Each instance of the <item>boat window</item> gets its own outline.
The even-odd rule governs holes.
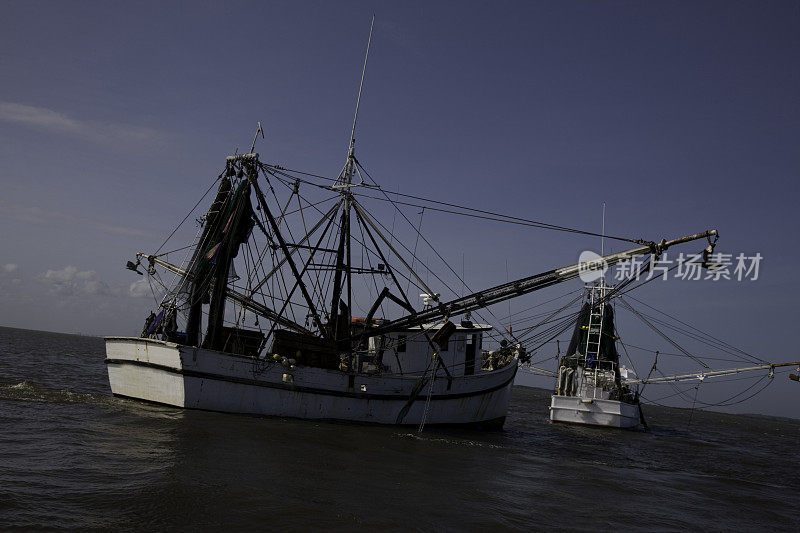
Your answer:
[[[397,352],[406,352],[406,335],[399,335],[398,337]]]

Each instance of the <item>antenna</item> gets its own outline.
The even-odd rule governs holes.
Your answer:
[[[604,255],[604,245],[605,223],[605,217],[606,205],[604,201],[602,204],[602,218],[601,241],[601,256]]]
[[[361,172],[356,169],[354,153],[355,131],[370,47],[375,18],[373,14],[359,88],[352,130],[345,164],[333,187],[342,189],[342,215],[340,227],[340,237],[336,263],[336,270],[333,283],[333,295],[329,322],[333,324],[333,336],[336,341],[345,341],[352,348],[352,337],[350,327],[352,316],[352,279],[351,256],[351,219],[350,215],[351,205],[354,201],[350,190],[354,171]],[[338,329],[338,310],[344,282],[347,284],[346,318],[347,330],[347,338],[341,338]],[[343,272],[346,277],[344,281],[340,278]],[[355,186],[363,184],[363,176],[361,182]]]
[[[604,256],[604,246],[605,224],[605,218],[606,204],[604,201],[602,204],[602,213],[601,246],[601,257]],[[602,285],[605,285],[605,277],[606,269],[602,269]]]
[[[373,15],[371,23],[367,47],[360,83],[357,99],[353,125],[350,138],[348,152],[348,159],[353,157],[354,153],[355,133],[362,92],[366,69],[371,43],[371,39],[373,31],[375,16]]]
[[[258,128],[255,134],[254,139],[251,146],[250,154],[254,154],[254,149],[258,135],[260,132],[263,140],[265,138],[261,123],[259,120],[258,124]]]

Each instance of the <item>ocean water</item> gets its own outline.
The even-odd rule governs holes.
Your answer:
[[[624,431],[555,425],[548,423],[549,391],[515,386],[505,428],[497,432],[427,428],[421,435],[411,428],[381,427],[230,415],[157,406],[111,397],[106,374],[103,339],[15,329],[0,328],[0,530],[176,530],[262,529],[288,531],[329,530],[406,531],[597,530],[800,530],[800,420],[695,411],[691,423],[689,410],[645,407],[651,431]]]

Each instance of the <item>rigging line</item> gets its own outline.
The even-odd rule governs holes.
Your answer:
[[[317,272],[318,280],[321,274],[322,280],[320,283],[320,300],[324,302],[328,301],[329,295],[332,300],[332,286],[334,279],[335,273],[333,269],[330,270]],[[330,249],[334,244],[335,237],[340,234],[340,225],[334,212],[332,216],[334,221],[334,229],[330,231],[325,245],[326,248]],[[327,316],[327,320],[331,320],[327,310],[328,309],[323,309],[323,313]]]
[[[200,204],[208,194],[213,188],[216,183],[223,177],[224,171],[223,171],[207,190],[194,206],[181,221],[178,225],[169,235],[161,245],[156,251],[154,255],[158,256],[157,255],[158,253],[189,217]]]
[[[279,227],[272,215],[266,200],[256,180],[258,176],[257,172],[253,175],[249,176],[258,201],[269,221],[287,260],[292,273],[299,284],[303,297],[306,301],[309,307],[309,311],[314,315],[315,322],[320,334],[327,339],[328,336],[324,329],[318,313],[301,277],[298,273],[295,263],[291,257],[291,253],[287,248]],[[271,191],[275,197],[277,203],[277,196],[268,177],[265,176],[265,180]],[[288,307],[296,324],[296,319],[291,302]],[[288,294],[288,289],[285,288],[285,279],[281,270],[281,277],[284,281],[285,294]]]
[[[717,344],[703,338],[696,334],[676,326],[665,321],[642,312],[642,315],[665,327],[681,334],[705,345],[738,358],[736,359],[715,358],[718,360],[723,361],[741,361],[762,363],[766,364],[768,362],[748,354],[747,355],[752,358],[750,360],[728,349],[723,345]],[[706,357],[706,359],[715,359],[710,357]]]
[[[375,224],[378,223],[385,231],[386,229],[379,220],[374,220],[368,216],[365,210],[361,207],[359,202],[353,200],[352,203],[353,207],[358,211],[361,216],[378,234],[388,247],[389,242],[388,241]],[[410,274],[413,275],[422,286],[426,293],[433,294],[433,291],[427,286],[410,266],[395,251],[395,254],[404,266],[408,269]],[[399,241],[397,242],[407,250],[409,249]],[[415,257],[413,253],[411,257]],[[437,279],[442,280],[437,277]]]
[[[615,322],[614,328],[617,339],[622,347],[625,354],[628,360],[635,375],[638,377],[639,375],[634,364],[633,360],[628,353],[626,345],[621,340],[619,332]]]
[[[773,383],[774,379],[770,378],[762,388],[745,398],[732,402],[732,400],[751,390],[765,379],[769,378],[769,375],[764,375],[748,387],[732,396],[720,402],[711,403],[696,401],[704,407],[725,407],[739,404],[750,399],[760,393]],[[655,403],[659,401],[677,396],[679,396],[686,401],[691,400],[684,395],[693,387],[682,390],[673,386],[675,393],[667,396],[662,397],[656,400],[650,400],[645,398],[648,402]],[[723,381],[708,382],[711,383],[722,383]],[[754,379],[752,378],[739,378],[742,379]],[[727,381],[734,381],[732,380],[724,380]]]
[[[353,205],[356,218],[360,225],[362,232],[365,228],[368,237],[373,244],[378,255],[386,264],[393,282],[401,296],[408,306],[409,308],[414,309],[406,293],[402,289],[396,276],[394,268],[389,268],[389,264],[368,226],[364,224],[365,218],[369,224],[369,222],[365,214],[360,207],[359,203],[354,201],[352,205]],[[385,242],[385,237],[373,226],[376,232]],[[405,263],[399,255],[400,254],[395,254],[401,262],[405,265]],[[426,337],[430,343],[430,339],[426,333]],[[413,270],[409,272],[413,274]]]
[[[744,402],[752,398],[763,391],[775,381],[771,377],[764,385],[763,387],[752,394],[735,402],[731,402],[734,397],[730,398],[723,403],[717,404],[713,404],[710,406],[717,407],[725,407],[739,404]],[[761,380],[750,387],[741,393],[742,394],[754,386],[761,381]],[[764,376],[762,380],[767,377],[769,376]]]
[[[184,250],[192,247],[196,244],[193,242],[189,244],[182,247],[158,254],[157,258],[158,257],[164,256],[168,256],[169,254]]]
[[[767,374],[765,374],[751,385],[738,393],[718,403],[710,403],[700,402],[702,405],[710,407],[717,407],[722,406],[735,405],[744,401],[759,393],[774,380]],[[731,401],[746,393],[766,379],[770,379],[769,380],[764,387],[755,393],[747,397],[736,402],[731,403]]]
[[[556,323],[566,319],[574,321],[580,316],[583,307],[580,307],[575,311],[561,317],[557,317],[557,314],[578,302],[583,298],[583,294],[580,294],[565,305],[555,312],[550,314],[547,319],[534,326],[530,326],[523,329],[524,333],[523,338],[534,338],[541,334],[534,332],[536,328],[542,325]]]
[[[363,170],[373,183],[370,187],[379,189],[384,195],[389,194],[465,210],[490,216],[476,215],[416,204],[377,197],[357,192],[352,194],[382,201],[386,201],[419,208],[424,207],[430,209],[447,213],[473,217],[551,230],[605,238],[638,244],[648,244],[644,239],[634,239],[615,236],[603,235],[596,233],[514,216],[469,207],[408,194],[391,191],[387,192],[377,184],[366,169],[356,159],[356,164]],[[335,182],[336,180],[328,177],[272,165],[264,165],[270,168],[277,169],[281,171],[290,172]],[[307,184],[326,189],[330,188],[303,179]]]
[[[312,229],[310,234],[307,235],[296,244],[302,244],[306,242],[315,231],[320,228],[327,218],[337,212],[342,203],[341,199],[326,213],[324,213],[320,210],[316,208],[319,213],[324,215]],[[281,267],[289,260],[286,258],[281,258],[271,270],[259,283],[254,290],[258,290],[277,272],[281,269]],[[290,251],[290,254],[296,253],[297,247]]]
[[[729,343],[695,327],[690,324],[684,322],[679,319],[640,300],[632,296],[630,298],[643,305],[659,313],[664,315],[689,328],[716,341],[722,345],[727,347],[730,349],[752,358],[760,362],[765,362],[757,357]]]
[[[744,357],[720,344],[709,341],[709,340],[689,331],[652,316],[645,313],[641,314],[654,322],[660,325],[705,345],[738,358],[737,360],[741,362],[747,362],[766,363],[768,362],[751,356]]]
[[[424,235],[422,235],[420,230],[415,230],[418,237],[422,239],[441,261],[455,276],[461,283],[465,287],[472,292],[472,290],[466,283],[441,255],[438,251],[427,239]],[[451,287],[435,273],[431,271],[429,267],[420,260],[420,263],[425,267],[428,272],[433,274],[435,278],[441,282],[452,294],[458,297],[458,292]],[[413,229],[415,227],[408,218],[386,194],[386,192],[379,188],[386,198],[393,206]],[[502,327],[502,323],[497,318],[490,308],[485,308],[498,324]],[[476,310],[475,313],[481,321],[487,322],[482,315]],[[375,183],[375,181],[371,176],[367,170],[362,168],[372,182]],[[426,288],[426,293],[433,294],[431,290],[427,288],[427,284],[423,283]],[[380,221],[376,220],[379,225],[386,231],[385,227]],[[409,252],[408,248],[398,240],[399,244]],[[512,339],[517,340],[513,333],[509,333]],[[413,270],[410,269],[411,273],[419,279],[416,275]],[[416,254],[412,252],[412,258],[416,258]],[[359,167],[360,165],[356,159],[356,163]],[[502,336],[505,338],[505,331]],[[394,255],[398,255],[396,251]],[[421,218],[420,220],[420,227],[421,225]]]
[[[250,284],[251,277],[250,266],[248,259],[248,254],[250,254],[250,246],[248,241],[244,241],[244,251],[240,250],[241,255],[244,260],[246,279],[246,286],[247,288]],[[236,319],[236,324],[237,328],[240,324],[244,325],[245,311],[246,311],[245,306],[241,306]],[[234,302],[234,311],[236,315],[236,307],[236,302]],[[235,263],[231,262],[232,267],[235,269]]]
[[[579,294],[576,298],[574,298],[558,309],[551,313],[543,320],[537,324],[521,329],[521,333],[519,335],[520,338],[524,338],[527,334],[532,332],[543,325],[546,324],[560,314],[561,312],[570,307],[583,298],[583,294]],[[577,315],[581,314],[579,310],[576,314]]]
[[[296,194],[298,202],[298,210],[300,214],[303,226],[304,236],[308,236],[309,234],[303,211],[302,200],[306,200],[306,204],[311,202],[301,196],[299,192],[299,182],[296,182],[293,192]],[[319,272],[316,272],[313,278],[311,278],[312,292],[316,298],[318,294],[322,302],[325,301],[321,291],[321,287],[319,285]]]
[[[647,398],[644,394],[640,394],[640,398],[645,400],[648,403],[664,407],[669,407],[658,402],[679,396],[684,399],[683,395],[693,387],[690,387],[685,390],[678,390],[670,394],[654,399]]]
[[[336,183],[337,178],[332,178],[316,174],[306,172],[298,170],[290,169],[283,167],[279,165],[275,165],[267,163],[261,163],[262,166],[272,169],[276,171],[285,173],[289,172],[316,178]],[[312,182],[307,182],[312,185],[319,186],[319,185]]]
[[[537,304],[515,312],[510,315],[501,317],[503,320],[507,320],[513,317],[531,310],[553,302],[570,295],[579,292],[583,292],[583,288],[568,291],[568,292],[554,298],[541,302]],[[527,317],[525,318],[515,320],[521,321],[530,319],[533,317]],[[537,317],[548,313],[546,312],[538,315],[534,315]]]
[[[545,337],[554,331],[559,331],[556,336],[562,333],[575,324],[576,320],[580,316],[580,311],[551,321],[552,325],[545,329],[534,334],[528,335],[522,338],[522,342],[526,344],[530,344],[538,342]],[[544,342],[538,345],[535,349],[539,349],[544,345],[549,343],[556,337],[555,336],[549,338]]]
[[[675,390],[677,394],[682,400],[687,402],[692,401],[691,397],[685,394],[690,391],[693,387],[691,385],[687,388],[682,391],[678,385],[673,383],[669,383],[670,387]],[[663,372],[656,370],[662,376],[664,376]],[[696,398],[694,401],[696,402]]]
[[[184,285],[184,280],[182,279],[178,282],[178,275],[176,272],[170,285],[170,290],[172,291],[174,286],[174,291],[176,296]],[[192,254],[192,250],[187,249],[181,262],[180,267],[186,270],[189,265],[190,259],[189,259]],[[192,240],[192,244],[199,243],[204,227],[200,226],[197,230],[194,239]]]
[[[574,325],[581,315],[581,309],[578,310],[562,317],[554,318],[546,323],[553,324],[545,329],[536,333],[530,332],[523,338],[523,342],[527,344],[538,342],[549,335],[554,331],[558,331],[557,335],[549,337],[545,342],[541,342],[534,350],[538,349],[545,345],[550,343],[559,335]]]
[[[528,324],[541,319],[549,315],[552,311],[552,310],[540,313],[519,319],[520,320],[515,320],[516,326],[516,331],[522,331],[531,326],[524,326],[524,324]]]
[[[279,181],[286,186],[288,186],[288,182],[279,178],[272,173],[265,171],[265,173],[268,173],[274,177]],[[362,246],[366,247],[365,243],[360,241],[357,237],[352,237],[355,242]],[[322,214],[322,211],[315,207],[316,204],[310,204],[308,207],[314,207],[317,212]],[[305,180],[300,180],[301,182],[310,184],[311,185],[316,185],[312,183],[304,181]],[[383,229],[388,231],[386,227],[379,223]],[[340,196],[340,193],[337,192],[337,195],[331,198],[335,198]],[[405,250],[410,252],[407,247],[404,246]],[[339,204],[340,203],[344,200],[340,200]],[[399,240],[398,243],[402,244]],[[321,203],[320,201],[316,203]],[[312,232],[314,231],[312,228]]]
[[[541,319],[541,318],[549,315],[553,311],[545,311],[547,312],[537,313],[537,314],[522,318],[516,321],[518,325],[524,323],[532,322],[532,321]],[[520,327],[520,330],[530,328],[530,326],[526,327],[527,328]]]
[[[307,185],[330,192],[335,192],[338,197],[340,195],[340,191],[333,186],[328,186],[322,185],[300,178],[295,175],[271,168],[264,164],[261,169],[264,173],[272,176],[278,180],[284,182],[293,181],[291,182],[299,181]],[[347,163],[345,163],[346,168]]]
[[[541,334],[541,332],[535,332],[536,328],[549,324],[559,323],[563,320],[567,319],[574,320],[581,314],[581,307],[563,316],[556,316],[562,311],[563,311],[578,301],[578,299],[575,299],[555,312],[551,312],[549,316],[539,322],[538,324],[521,329],[520,339],[527,340]]]
[[[677,353],[665,352],[627,343],[627,346],[632,348],[650,353],[654,353],[658,351],[660,355],[663,355],[679,357],[685,357],[684,354]],[[737,358],[738,359],[722,358],[708,356],[702,355],[704,356],[697,356],[701,358],[700,359],[726,362],[737,363],[741,363],[743,359]]]
[[[299,187],[298,189],[297,196],[298,206],[298,210],[299,210],[303,226],[304,232],[306,234],[308,233],[308,229],[306,223],[303,211],[302,203],[300,194],[299,193]]]
[[[660,330],[631,306],[626,300],[619,296],[618,300],[629,310],[647,325],[655,332],[665,340],[671,344],[688,357],[692,359],[707,369],[711,368],[700,359],[690,353],[679,345]]]
[[[530,222],[522,220],[506,220],[504,215],[493,216],[462,212],[407,202],[385,199],[359,192],[355,192],[352,194],[365,198],[369,198],[374,200],[390,202],[399,205],[418,208],[425,208],[433,211],[485,220],[536,228],[560,231],[577,234],[592,236],[599,235],[580,230],[558,229],[539,223]],[[641,240],[637,240],[617,237],[617,240],[625,241],[640,244]],[[391,194],[398,194],[393,192]]]
[[[420,217],[417,230],[417,234],[415,242],[414,250],[412,254],[412,260],[411,269],[413,269],[416,256],[421,228],[422,221],[424,216],[425,208],[423,207],[420,213]],[[393,226],[394,224],[394,218],[396,215],[396,210],[393,214]],[[406,292],[408,292],[411,286],[407,286]]]
[[[306,272],[309,266],[312,262],[314,258],[314,254],[319,247],[327,232],[331,225],[333,218],[330,218],[325,228],[319,238],[316,245],[309,255],[308,261],[304,265],[303,269],[296,278],[296,280],[291,292],[287,296],[284,304],[278,313],[278,315],[282,315],[287,305],[289,306],[290,312],[292,308],[290,300],[296,289],[302,285],[302,277]],[[268,335],[272,335],[277,322],[273,322]],[[321,328],[322,324],[321,323],[317,326]]]
[[[320,280],[321,274],[325,271],[318,270],[313,273],[313,277],[309,276],[310,280],[311,278],[312,292],[314,297],[318,297],[320,302],[325,302],[326,300],[325,295],[323,291],[322,281]],[[328,233],[328,239],[325,246],[327,248],[329,246],[333,232]],[[331,220],[335,221],[335,216]],[[321,236],[324,237],[324,234]]]
[[[284,207],[281,211],[280,216],[276,219],[277,225],[277,229],[280,230],[281,226],[285,223],[289,238],[293,241],[295,240],[290,226],[285,217],[291,203],[292,197],[299,192],[292,187],[292,191],[287,199]],[[291,294],[288,293],[288,287],[285,282],[285,278],[283,272],[281,272],[281,276],[284,281],[284,288],[286,295],[286,302],[288,305],[289,312],[292,316],[292,320],[297,323],[296,315],[291,298]],[[272,185],[268,179],[269,188],[275,200],[276,204],[280,207],[280,202]],[[297,253],[301,262],[303,259],[302,253],[299,249]],[[288,184],[284,183],[283,184],[288,187]],[[294,287],[291,291],[294,292]]]
[[[338,198],[339,198],[338,194],[315,202],[312,202],[303,196],[299,196],[308,204],[305,208],[314,207],[320,205],[324,203],[329,202]],[[285,216],[289,216],[294,214],[298,212],[298,210],[292,210],[287,212]]]
[[[267,275],[266,274],[263,262],[266,255],[270,249],[269,242],[265,242],[264,251],[259,250],[257,239],[253,239],[253,246],[256,252],[254,260],[255,267],[254,271],[254,275],[257,275],[260,267],[262,275]],[[260,288],[255,290],[252,286],[249,287],[250,295],[246,298],[253,299],[254,294],[258,289],[258,293],[261,297],[262,302],[264,306],[270,309],[274,309],[275,300],[273,294],[274,290],[269,290],[268,291],[271,302],[268,306],[267,301],[267,295],[260,291]],[[247,295],[246,291],[244,294]],[[267,288],[271,289],[272,287]]]
[[[363,227],[377,251],[383,261],[388,264],[381,250],[371,232],[368,226],[364,224],[365,220],[388,245],[388,242],[367,216],[358,202],[354,201],[352,203],[357,219],[360,219],[361,227]],[[413,309],[409,299],[403,291],[398,282],[393,270],[391,270],[390,274],[395,285],[400,292],[403,299],[409,308]],[[451,378],[451,374],[441,357],[438,357],[433,372],[437,372],[440,365],[445,371],[449,381]],[[421,329],[425,336],[427,343],[433,350],[434,354],[437,353],[437,348],[434,344],[428,332],[423,325]],[[395,253],[400,261],[405,263],[400,255]],[[364,334],[360,336],[363,338]]]
[[[534,352],[543,346],[562,334],[573,325],[573,321],[571,320],[566,322],[566,324],[556,333],[550,337],[544,342],[541,343],[529,351]]]
[[[436,378],[438,371],[438,367],[433,369],[432,376],[430,380],[430,385],[424,407],[422,419],[418,429],[418,433],[422,433],[424,428],[425,424],[430,408],[430,404]],[[434,354],[434,357],[437,357],[437,354]]]
[[[548,314],[548,315],[544,320],[537,324],[526,328],[521,328],[522,333],[521,336],[525,334],[534,330],[554,318],[563,311],[582,299],[584,294],[580,294],[568,302],[560,308],[553,312]]]
[[[396,211],[393,211],[393,215],[392,226],[390,234],[390,241],[393,241],[395,237],[394,235],[395,231],[396,213]],[[391,257],[390,255],[386,258],[388,259]],[[398,186],[398,193],[399,191],[399,184]]]
[[[363,223],[356,217],[361,234],[362,240],[366,242],[366,238],[364,232]],[[374,272],[371,276],[374,285],[376,298],[380,293]],[[367,263],[370,270],[372,270],[372,266],[370,258],[368,252],[367,257]],[[381,302],[380,307],[381,315],[385,318],[385,311],[383,307],[383,302]],[[364,279],[365,284],[369,292],[370,288],[368,282]],[[362,267],[363,265],[363,252],[364,248],[362,246]],[[365,326],[366,327],[370,326],[367,323]]]
[[[605,235],[543,222],[504,214],[436,200],[414,195],[390,191],[390,194],[446,206],[485,214],[497,217],[501,217],[521,222],[541,228],[582,234],[590,236],[602,237],[639,244],[645,244],[642,239],[634,239]],[[373,183],[375,187],[386,195],[384,190],[372,177],[366,169],[365,170],[357,159],[356,164],[364,171]],[[357,194],[367,196],[362,193],[354,193]]]
[[[621,296],[638,288],[658,278],[658,276],[654,276],[622,292],[614,291],[620,293],[615,296]],[[636,278],[637,282],[640,275],[644,272],[644,268],[640,268],[637,274]],[[667,272],[670,272],[680,266],[676,264],[668,269]],[[626,286],[634,280],[630,277],[625,283]],[[652,267],[652,254],[651,256],[651,260],[648,261],[649,265],[648,268]]]
[[[621,283],[615,288],[607,292],[606,295],[596,302],[596,305],[609,301],[616,296],[616,294],[621,289],[632,283],[633,279],[638,279],[642,272],[644,267],[644,265],[637,272],[634,278],[633,272],[630,277]],[[572,325],[572,320],[555,335],[549,338],[546,342],[550,341],[561,334]],[[533,339],[538,339],[542,337],[542,333],[540,333],[533,336],[528,342],[533,342]],[[557,326],[553,326],[544,332],[545,334],[550,331],[554,330]],[[531,351],[535,351],[544,345],[540,343],[537,347],[532,349]],[[580,311],[574,315],[577,317],[580,313]]]
[[[517,221],[543,229],[547,229],[587,235],[603,237],[640,244],[644,244],[647,242],[639,238],[638,240],[613,236],[609,236],[542,222],[474,208],[451,203],[434,200],[414,195],[399,193],[399,190],[395,195],[427,202],[485,214],[510,219],[506,222]],[[361,167],[373,183],[375,187],[387,196],[387,200],[391,202],[386,193],[377,183],[372,177],[367,170],[363,168],[357,159],[356,164]],[[362,193],[356,193],[365,196],[369,196]],[[465,216],[475,216],[465,214]]]
[[[152,276],[147,276],[149,286],[154,299],[154,302],[156,306],[156,308],[159,308],[163,302],[163,301],[160,303],[157,297],[153,288],[152,282],[151,280]]]

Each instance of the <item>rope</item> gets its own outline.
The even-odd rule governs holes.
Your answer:
[[[388,194],[403,197],[476,213],[481,213],[481,215],[460,212],[427,206],[428,209],[453,214],[508,223],[535,227],[545,229],[579,234],[629,242],[636,244],[644,244],[644,240],[605,235],[587,231],[504,214],[460,205],[452,203],[439,201],[419,196],[389,191]],[[336,179],[314,174],[272,165],[264,165],[272,169],[304,175],[336,183]],[[352,193],[356,195],[392,203],[420,208],[425,206],[367,195],[362,193]],[[356,165],[364,171],[373,183],[370,187],[380,190],[385,196],[388,192],[380,187],[356,158]],[[309,181],[309,184],[324,188],[329,188]]]
[[[423,415],[418,431],[418,433],[422,433],[429,412],[431,399],[435,381],[438,370],[439,362],[438,358],[438,354],[435,353],[433,357],[437,359],[437,364],[433,368],[432,372],[433,372],[432,378],[430,382],[430,385],[424,408]]]
[[[153,255],[158,255],[159,252],[169,240],[178,230],[200,204],[203,200],[213,188],[216,183],[223,177],[224,172],[222,172],[206,191],[203,195],[187,214],[159,247]]]

